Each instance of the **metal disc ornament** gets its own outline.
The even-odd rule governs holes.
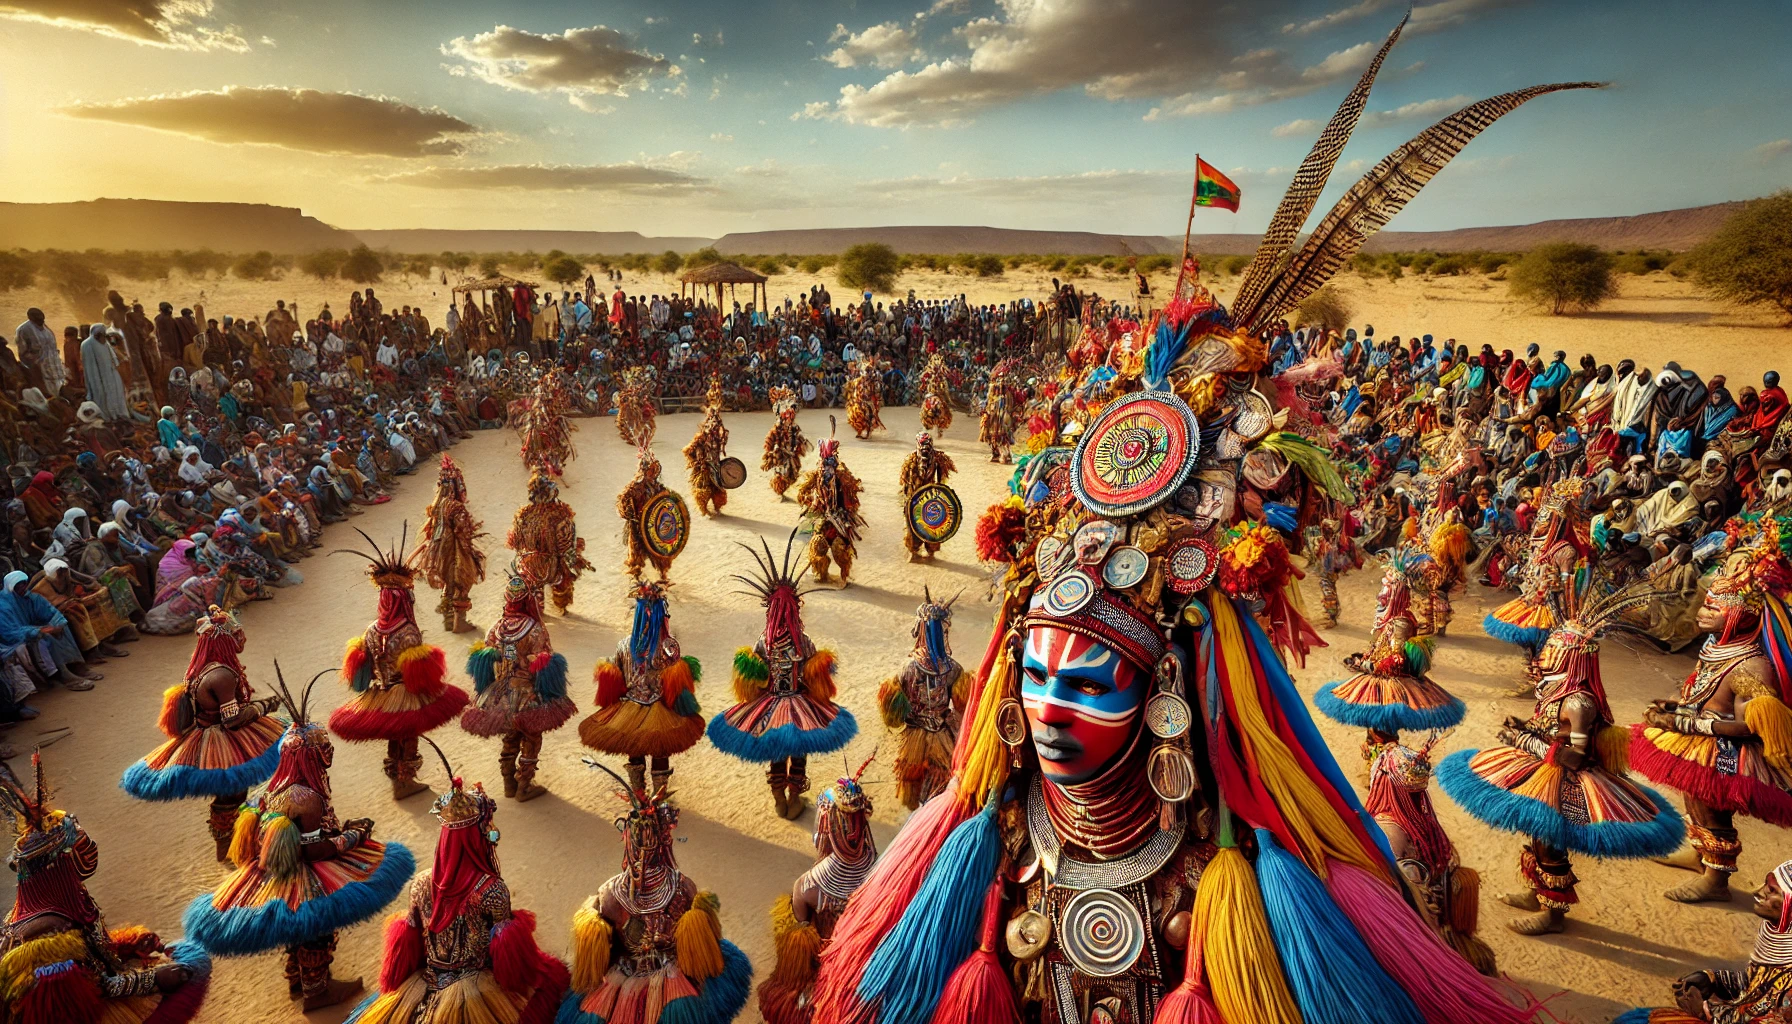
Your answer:
[[[1193,763],[1188,753],[1175,744],[1157,745],[1148,757],[1147,766],[1147,779],[1154,793],[1163,801],[1174,804],[1186,802],[1194,793],[1197,785]]]
[[[1061,617],[1073,614],[1088,605],[1095,595],[1098,586],[1093,579],[1080,569],[1068,571],[1059,576],[1048,588],[1042,605],[1045,612],[1055,617]]]
[[[726,457],[717,464],[715,476],[718,484],[725,489],[734,489],[743,485],[747,478],[747,470],[745,464],[739,459],[735,457]]]
[[[1149,568],[1149,557],[1142,549],[1129,545],[1116,548],[1110,553],[1102,571],[1102,578],[1109,587],[1122,590],[1132,587],[1144,579]]]
[[[1127,971],[1142,953],[1145,943],[1145,925],[1137,907],[1121,894],[1109,889],[1088,889],[1076,894],[1064,905],[1057,930],[1057,939],[1066,956],[1081,972],[1096,977],[1114,977]]]
[[[950,488],[937,482],[920,487],[910,499],[908,507],[908,523],[910,532],[917,540],[931,544],[943,543],[954,535],[962,523],[962,507],[958,497]]]
[[[663,558],[674,558],[683,550],[688,540],[690,520],[687,507],[681,496],[669,490],[662,490],[647,502],[639,517],[639,525],[644,544],[653,555]]]
[[[1066,568],[1071,557],[1068,546],[1062,539],[1049,535],[1040,539],[1035,546],[1035,560],[1036,570],[1041,581],[1048,583]]]
[[[1167,391],[1144,391],[1125,396],[1108,405],[1080,439],[1071,464],[1071,488],[1082,504],[1099,514],[1116,517],[1142,512],[1167,501],[1195,467],[1199,450],[1199,425],[1193,413],[1181,399]]]
[[[1165,561],[1168,586],[1176,593],[1191,594],[1206,588],[1211,582],[1217,570],[1218,562],[1217,553],[1211,544],[1198,538],[1190,538],[1179,542],[1172,547]]]
[[[1158,692],[1148,699],[1144,712],[1146,725],[1153,735],[1161,739],[1175,739],[1187,733],[1192,725],[1192,712],[1186,700],[1176,694],[1168,692]]]

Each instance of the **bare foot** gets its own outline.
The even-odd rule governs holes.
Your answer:
[[[1705,871],[1695,880],[1669,890],[1663,894],[1668,899],[1680,903],[1728,902],[1731,897],[1727,874],[1721,872]]]
[[[1531,936],[1559,933],[1565,930],[1565,915],[1563,911],[1546,908],[1536,913],[1512,920],[1506,923],[1510,930],[1520,935]]]

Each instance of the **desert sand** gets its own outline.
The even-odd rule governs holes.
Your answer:
[[[201,801],[156,806],[131,800],[115,786],[120,772],[160,740],[154,721],[161,690],[179,679],[191,646],[185,639],[150,638],[104,668],[108,678],[90,693],[53,692],[40,698],[44,716],[9,733],[12,744],[27,749],[39,734],[67,724],[76,732],[45,751],[60,805],[77,813],[104,851],[93,889],[113,924],[139,922],[175,935],[183,906],[218,880]],[[1661,1001],[1672,978],[1703,965],[1743,960],[1756,924],[1741,898],[1726,907],[1683,907],[1659,898],[1678,873],[1653,864],[1576,862],[1584,901],[1565,936],[1519,939],[1500,925],[1514,913],[1493,902],[1513,882],[1519,839],[1482,828],[1436,794],[1443,819],[1467,863],[1485,876],[1482,931],[1513,978],[1542,998],[1569,987],[1548,1004],[1562,1020],[1595,1024],[1637,1001]],[[896,472],[917,424],[912,409],[888,409],[889,432],[869,441],[843,440],[843,459],[866,483],[867,536],[851,587],[808,596],[804,620],[815,641],[840,655],[840,696],[862,727],[844,759],[816,758],[810,769],[818,785],[873,753],[881,735],[874,690],[910,650],[910,623],[922,585],[947,595],[963,588],[951,640],[960,659],[975,664],[993,626],[985,571],[975,563],[968,528],[946,545],[936,565],[910,565],[901,547]],[[791,823],[772,815],[760,768],[738,763],[704,744],[675,761],[684,870],[720,896],[726,935],[749,952],[762,978],[773,962],[766,910],[809,861],[813,810]],[[544,945],[564,950],[572,912],[621,862],[613,821],[622,806],[605,779],[579,763],[586,752],[570,724],[547,738],[540,777],[552,794],[529,804],[502,803],[500,856],[517,904],[537,911]],[[727,669],[732,652],[762,629],[761,609],[729,577],[749,564],[736,542],[781,544],[796,516],[755,471],[718,520],[700,520],[674,572],[671,626],[706,670],[697,694],[710,715],[730,703]],[[573,694],[586,712],[592,704],[591,670],[626,634],[629,612],[614,495],[633,471],[634,455],[605,419],[582,420],[565,488],[596,568],[581,581],[570,616],[549,616],[553,638],[572,664]],[[315,557],[301,563],[306,583],[243,610],[252,679],[266,683],[277,657],[290,680],[329,668],[373,614],[374,591],[352,558]],[[1500,598],[1478,588],[1459,603],[1455,624],[1439,648],[1435,677],[1470,703],[1471,715],[1438,749],[1486,744],[1505,714],[1527,714],[1528,702],[1503,697],[1523,670],[1519,655],[1479,633],[1478,619]],[[489,625],[501,599],[502,535],[524,491],[525,473],[511,432],[490,430],[453,450],[466,471],[473,508],[484,522],[494,575],[474,592],[473,622]],[[375,745],[339,744],[332,784],[340,814],[374,816],[380,838],[404,842],[427,865],[437,832],[426,795],[393,805]],[[238,1024],[292,1020],[274,955],[220,962],[205,1020]],[[1620,721],[1634,721],[1649,698],[1671,693],[1691,661],[1611,645],[1604,674]],[[1342,657],[1364,644],[1377,580],[1366,570],[1345,580],[1343,623],[1296,677],[1307,692],[1340,675]],[[962,466],[954,482],[970,510],[998,496],[1008,473],[977,451],[970,422],[960,417],[941,444]],[[434,473],[408,477],[395,500],[354,521],[380,540],[420,521]],[[448,727],[436,736],[466,779],[496,782],[496,746]],[[376,977],[381,929],[371,922],[342,933],[337,963],[344,976]],[[1739,885],[1753,886],[1785,850],[1781,834],[1748,821]],[[886,846],[905,813],[894,797],[885,750],[867,774],[879,838]],[[679,448],[696,426],[695,415],[662,416],[655,448],[675,486],[685,486]],[[734,452],[753,465],[770,414],[730,414]],[[1349,774],[1359,775],[1358,732],[1320,721],[1328,743]],[[425,634],[459,665],[474,636],[444,634],[426,611]],[[312,711],[322,718],[344,695],[333,675],[318,684]],[[827,435],[827,413],[805,412],[801,423],[809,436]],[[430,760],[421,777],[439,786],[443,769]],[[333,527],[327,547],[346,542],[346,527]],[[347,1010],[329,1010],[311,1019],[336,1022]]]

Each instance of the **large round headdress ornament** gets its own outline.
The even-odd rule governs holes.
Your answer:
[[[1169,499],[1193,471],[1199,451],[1199,427],[1193,411],[1171,392],[1152,390],[1126,395],[1107,406],[1079,439],[1070,467],[1070,487],[1087,508],[1106,517],[1128,516],[1148,510]]]

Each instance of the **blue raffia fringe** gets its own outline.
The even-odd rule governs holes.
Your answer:
[[[1517,626],[1496,618],[1491,612],[1483,618],[1482,627],[1485,633],[1494,639],[1521,647],[1533,652],[1540,649],[1546,640],[1550,631],[1542,628]]]
[[[1436,708],[1418,709],[1402,703],[1374,704],[1351,703],[1337,697],[1333,691],[1342,682],[1334,681],[1320,688],[1314,696],[1314,703],[1320,712],[1337,722],[1389,733],[1450,728],[1460,723],[1466,713],[1466,703],[1452,696],[1449,702]]]
[[[473,679],[476,693],[483,694],[493,684],[495,677],[495,665],[498,655],[498,650],[480,644],[474,647],[469,654],[466,665],[466,672]]]
[[[859,728],[851,712],[842,707],[837,709],[836,717],[827,727],[814,730],[802,730],[791,724],[779,726],[757,736],[742,731],[729,724],[721,713],[711,719],[707,728],[707,735],[714,746],[726,753],[751,763],[768,763],[792,757],[831,752],[842,748],[855,737]]]
[[[750,959],[732,941],[720,940],[723,963],[723,973],[702,983],[698,996],[675,999],[663,1007],[658,1024],[724,1024],[734,1019],[744,1006],[749,993],[753,970]],[[555,1018],[555,1024],[605,1024],[602,1017],[579,1010],[580,1003],[589,993],[569,991],[562,1001]]]
[[[1651,1008],[1635,1008],[1613,1019],[1612,1024],[1650,1024],[1652,1012]]]
[[[556,652],[550,656],[548,663],[532,678],[532,685],[538,698],[544,702],[560,699],[566,696],[566,684],[568,667],[566,658],[563,654]]]
[[[1651,821],[1634,823],[1605,822],[1582,825],[1571,824],[1548,803],[1501,789],[1476,774],[1468,763],[1479,751],[1463,750],[1450,755],[1437,765],[1435,774],[1442,789],[1473,817],[1494,828],[1537,838],[1556,847],[1603,858],[1634,859],[1665,856],[1677,850],[1684,840],[1685,826],[1680,814],[1655,790],[1639,786],[1658,810]]]
[[[1257,873],[1275,947],[1305,1024],[1361,1024],[1370,1020],[1383,1024],[1425,1024],[1424,1016],[1404,990],[1381,967],[1348,917],[1337,907],[1323,883],[1302,862],[1278,845],[1270,831],[1258,829]]]
[[[240,765],[224,769],[205,769],[182,765],[173,766],[159,771],[149,767],[145,760],[140,760],[129,768],[121,778],[120,787],[133,797],[148,801],[168,801],[203,796],[221,796],[242,793],[264,782],[272,776],[279,764],[279,742],[277,738],[261,755]]]
[[[401,844],[386,843],[383,860],[367,880],[348,884],[331,895],[306,901],[295,911],[278,899],[258,907],[220,911],[213,906],[213,893],[204,893],[192,900],[183,916],[183,927],[187,937],[215,956],[250,955],[319,937],[375,916],[404,890],[416,868],[411,852]]]

